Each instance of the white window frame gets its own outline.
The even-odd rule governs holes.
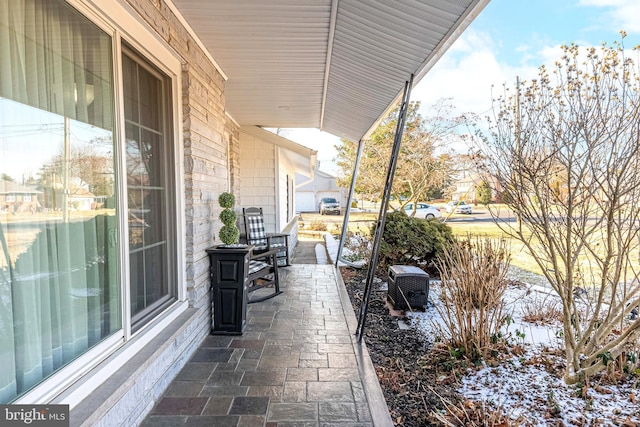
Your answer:
[[[122,328],[96,345],[16,400],[15,404],[60,403],[68,404],[73,408],[136,354],[145,345],[158,335],[188,307],[186,287],[186,220],[185,216],[184,159],[182,123],[182,90],[181,78],[182,62],[178,54],[156,34],[124,0],[64,0],[112,37],[114,76],[114,100],[116,108],[114,116],[114,134],[116,157],[116,175],[119,216],[119,252],[122,313]],[[124,122],[122,67],[122,45],[123,41],[135,49],[148,61],[168,76],[171,81],[171,105],[173,124],[174,180],[172,189],[175,193],[175,206],[172,215],[175,222],[175,273],[177,301],[133,334],[131,327],[128,245],[128,225],[127,216],[121,206],[126,199],[126,160],[123,154]]]

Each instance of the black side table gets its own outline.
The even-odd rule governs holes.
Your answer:
[[[246,317],[248,297],[247,292],[249,262],[253,247],[252,245],[229,247],[221,245],[205,249],[210,259],[210,272],[212,307],[212,334],[223,335],[242,335],[246,328]]]

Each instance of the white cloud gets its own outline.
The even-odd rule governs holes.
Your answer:
[[[507,63],[498,59],[497,43],[488,35],[469,28],[452,48],[412,91],[412,100],[420,100],[425,108],[442,98],[452,98],[458,113],[473,112],[483,117],[490,112],[492,98],[501,94],[504,86],[512,89],[515,85],[518,76],[522,82],[537,78],[540,65],[545,64],[548,70],[552,70],[556,61],[564,54],[560,45],[545,45],[541,38],[538,43],[518,45],[517,55],[509,55],[515,61]],[[586,48],[593,45],[585,42],[577,42],[582,53],[586,55]],[[604,2],[616,0],[588,0]]]
[[[640,19],[637,18],[640,16],[640,2],[637,0],[580,0],[579,5],[584,6],[606,8],[607,10],[602,18],[603,25],[612,26],[614,30],[624,30],[630,33],[640,33]]]
[[[412,99],[421,101],[424,106],[428,106],[442,98],[452,98],[458,113],[469,112],[485,115],[491,108],[492,91],[501,91],[503,85],[514,86],[517,75],[522,79],[527,79],[535,77],[538,68],[529,66],[515,66],[500,62],[496,55],[496,44],[487,33],[483,33],[468,29],[445,56],[424,78],[412,92]]]

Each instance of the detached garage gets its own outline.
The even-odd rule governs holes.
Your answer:
[[[315,196],[313,192],[306,191],[304,192],[298,192],[297,190],[296,195],[296,207],[295,205],[296,212],[312,212],[317,211],[318,206],[315,200]]]
[[[348,190],[346,188],[338,187],[336,183],[336,177],[325,172],[317,170],[312,180],[304,182],[296,189],[296,212],[318,212],[318,205],[322,197],[332,197],[339,201],[342,208],[346,207]]]

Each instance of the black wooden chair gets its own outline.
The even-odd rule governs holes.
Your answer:
[[[249,296],[248,303],[260,302],[274,297],[282,293],[279,287],[278,267],[288,265],[288,235],[279,233],[266,233],[265,228],[262,208],[243,208],[243,214],[246,243],[253,246],[248,275],[249,286],[248,290]],[[273,292],[265,294],[262,290],[273,287]],[[254,296],[250,294],[257,291],[259,295]]]
[[[249,264],[248,271],[248,287],[247,291],[248,297],[248,303],[254,303],[264,301],[274,297],[282,293],[279,286],[279,281],[277,257],[277,250],[272,250],[267,252],[263,252],[259,254],[252,254]],[[255,295],[251,294],[258,291]]]
[[[284,233],[266,233],[262,208],[253,207],[243,208],[243,214],[246,242],[247,244],[254,245],[254,253],[258,256],[261,252],[265,252],[277,249],[277,262],[279,266],[285,266],[289,265],[288,246],[288,234]]]

